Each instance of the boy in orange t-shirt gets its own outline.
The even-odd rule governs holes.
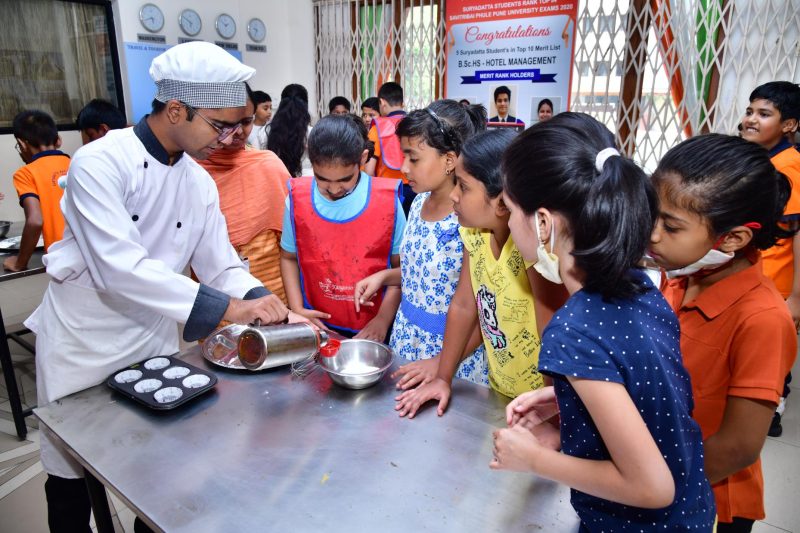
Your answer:
[[[26,164],[14,173],[13,182],[25,214],[25,223],[19,247],[19,253],[6,259],[3,264],[4,269],[13,272],[25,270],[40,237],[44,239],[45,249],[62,238],[64,227],[64,219],[59,205],[63,192],[58,183],[60,177],[66,175],[70,161],[69,157],[58,149],[62,144],[54,121],[48,114],[33,109],[19,113],[13,120],[13,131],[16,141],[16,148],[21,158]]]
[[[789,229],[797,229],[800,221],[800,153],[790,141],[797,131],[800,118],[800,88],[797,84],[786,81],[775,81],[758,86],[750,95],[750,103],[741,122],[741,136],[747,140],[761,145],[769,151],[772,162],[776,169],[785,175],[791,183],[792,193],[784,211],[782,222]],[[773,281],[786,302],[796,327],[800,327],[800,275],[794,274],[800,271],[800,233],[792,239],[784,239],[762,253],[764,274]],[[790,372],[786,377],[783,396],[774,416],[769,435],[776,438],[782,434],[781,417],[785,404],[785,397],[789,392],[788,384],[791,380]]]

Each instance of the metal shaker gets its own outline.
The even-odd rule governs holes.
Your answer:
[[[243,330],[238,339],[238,354],[241,365],[250,370],[258,370],[296,363],[312,357],[321,347],[326,345],[328,341],[328,336],[327,332],[316,329],[309,324],[303,323],[263,326],[258,323]]]

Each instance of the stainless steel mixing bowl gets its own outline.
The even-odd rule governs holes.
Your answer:
[[[395,356],[395,352],[385,344],[365,339],[348,339],[341,341],[341,346],[336,354],[328,357],[319,356],[319,364],[330,376],[335,383],[341,386],[352,389],[360,389],[368,387],[378,382],[393,363]]]

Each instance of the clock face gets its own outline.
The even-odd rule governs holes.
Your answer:
[[[253,41],[257,42],[261,42],[265,39],[266,35],[266,27],[264,23],[260,18],[254,18],[249,21],[247,28],[247,32],[249,36]]]
[[[163,13],[158,6],[148,3],[142,6],[139,13],[139,18],[141,23],[145,29],[152,33],[158,32],[163,28],[164,22],[164,17]]]
[[[186,9],[181,12],[179,19],[179,25],[181,29],[186,35],[195,36],[199,33],[202,27],[202,21],[200,15],[195,11],[191,9]]]
[[[218,33],[222,38],[227,39],[232,39],[236,32],[236,24],[233,18],[229,15],[223,13],[217,17],[216,22],[216,29]]]

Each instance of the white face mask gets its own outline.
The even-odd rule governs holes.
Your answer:
[[[555,233],[555,227],[554,220],[551,229],[551,239],[550,237],[551,248],[550,252],[547,252],[540,236],[539,221],[539,215],[538,212],[535,216],[536,231],[539,242],[537,250],[537,261],[534,265],[534,269],[542,275],[547,281],[558,284],[563,284],[559,270],[559,259],[553,252]]]
[[[724,265],[733,259],[735,255],[733,252],[727,253],[714,249],[710,249],[707,254],[696,262],[680,269],[670,270],[665,273],[670,280],[677,277],[687,276],[695,273],[701,270],[708,269],[712,269]]]

